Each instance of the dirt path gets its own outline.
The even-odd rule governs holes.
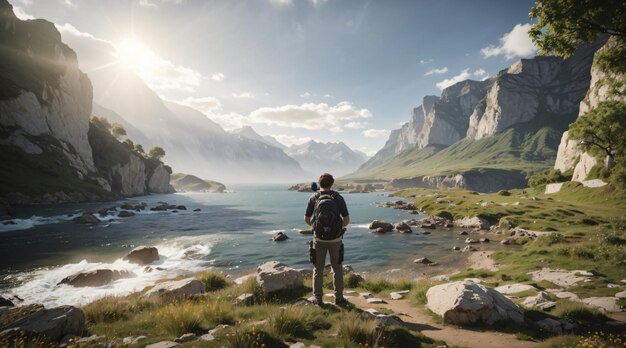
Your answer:
[[[511,334],[488,331],[479,331],[468,329],[463,329],[448,325],[445,326],[434,321],[432,317],[424,313],[422,309],[414,306],[407,300],[386,300],[388,304],[373,304],[367,303],[365,299],[359,296],[350,297],[349,301],[361,309],[373,308],[378,310],[385,308],[392,311],[404,321],[410,330],[418,331],[427,336],[436,339],[444,341],[449,345],[483,348],[488,347],[525,348],[538,346],[538,342],[522,341],[518,340],[515,335]]]
[[[485,269],[491,271],[498,271],[498,268],[495,262],[491,257],[494,251],[478,251],[476,252],[472,252],[469,256],[467,262],[469,268],[478,269]]]

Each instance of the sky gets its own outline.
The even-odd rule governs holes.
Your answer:
[[[261,135],[271,135],[288,145],[309,140],[343,142],[370,155],[383,146],[390,131],[408,120],[410,111],[419,105],[424,95],[440,95],[442,88],[466,79],[481,80],[495,75],[521,58],[534,56],[536,49],[526,34],[531,22],[527,15],[534,1],[450,0],[427,1],[341,0],[30,0],[11,0],[20,19],[43,18],[55,23],[66,42],[74,36],[110,43],[116,57],[140,76],[162,98],[195,107],[228,130],[249,124]],[[79,63],[86,66],[93,52],[78,52]]]

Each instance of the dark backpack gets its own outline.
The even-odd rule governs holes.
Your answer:
[[[343,232],[342,219],[341,219],[338,205],[335,199],[337,195],[337,192],[327,193],[320,192],[316,194],[316,200],[312,224],[315,237],[316,237],[322,240],[333,240],[341,237]]]

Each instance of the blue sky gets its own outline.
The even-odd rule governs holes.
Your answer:
[[[407,121],[410,110],[419,104],[424,95],[440,93],[445,80],[465,78],[482,79],[496,74],[522,57],[532,56],[535,50],[524,38],[532,1],[464,1],[262,0],[237,1],[151,0],[122,1],[76,0],[12,0],[21,16],[43,18],[57,23],[65,40],[71,42],[71,35],[86,35],[109,42],[118,50],[130,41],[130,60],[136,60],[137,50],[143,60],[136,62],[145,81],[165,99],[184,102],[199,109],[227,128],[249,123],[261,134],[275,135],[285,142],[301,142],[310,138],[323,141],[345,141],[349,146],[369,152],[379,149],[386,140],[386,132]]]

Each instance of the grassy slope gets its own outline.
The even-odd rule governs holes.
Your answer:
[[[472,169],[481,168],[510,169],[528,172],[536,172],[552,166],[556,157],[556,153],[562,133],[559,129],[566,129],[560,124],[542,124],[534,120],[529,123],[517,126],[491,137],[484,138],[477,141],[463,140],[443,149],[430,147],[422,149],[415,148],[399,154],[385,164],[348,175],[345,179],[381,179],[408,178],[429,175],[445,175],[461,173]]]
[[[195,176],[187,174],[181,173],[175,173],[171,175],[170,184],[178,191],[188,191],[195,192],[204,191],[217,192],[221,192],[225,190],[225,186],[219,182],[208,180],[201,179]]]
[[[433,195],[438,191],[425,189],[413,189],[401,191],[397,195],[407,196],[416,195],[414,201],[417,207],[434,214],[446,211],[456,217],[469,216],[481,216],[495,223],[506,220],[526,229],[558,232],[558,236],[548,237],[541,237],[534,241],[527,239],[521,239],[517,242],[523,245],[521,252],[512,249],[495,253],[494,257],[500,266],[500,272],[478,272],[495,284],[510,280],[531,282],[527,272],[547,267],[575,270],[592,270],[601,275],[592,282],[580,285],[570,290],[582,296],[613,296],[619,289],[607,288],[607,283],[619,283],[624,277],[622,260],[626,259],[626,193],[613,191],[611,187],[599,188],[585,188],[577,183],[567,183],[559,194],[547,195],[530,190],[512,190],[510,196],[495,194],[478,195],[462,190],[439,191],[439,196]],[[550,284],[538,284],[548,287],[557,287]]]

